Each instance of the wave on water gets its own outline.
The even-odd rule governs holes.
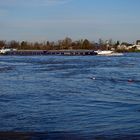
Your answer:
[[[24,56],[1,56],[0,59],[0,105],[0,140],[76,140],[107,140],[112,139],[119,140],[124,139],[133,140],[131,139],[140,140],[140,91],[140,58],[138,54],[111,57],[97,56]]]
[[[0,67],[0,71],[1,73],[10,71],[14,70],[14,67],[10,66],[6,66],[4,67]]]
[[[131,83],[140,83],[140,80],[139,79],[131,78],[125,78],[127,77],[123,78],[119,78],[107,77],[97,77],[99,76],[95,77],[97,76],[93,76],[88,78],[92,79],[90,80],[99,81],[105,81],[103,82],[108,81],[109,81],[113,83],[121,83],[119,82],[124,83],[128,82]]]

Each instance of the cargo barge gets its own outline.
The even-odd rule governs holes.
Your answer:
[[[77,55],[75,56],[80,55],[97,55],[97,53],[95,51],[91,50],[10,50],[12,51],[7,50],[9,51],[4,51],[4,53],[1,52],[0,54],[3,55],[64,55],[73,56]]]

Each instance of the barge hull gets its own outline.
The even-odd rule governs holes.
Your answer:
[[[72,56],[83,55],[81,56],[88,55],[97,55],[97,53],[91,50],[71,50],[73,51],[66,50],[63,51],[63,50],[58,51],[60,50],[56,51],[58,50],[53,51],[55,50],[50,51],[42,50],[17,50],[19,51],[15,51],[7,52],[1,55],[23,55],[21,56],[28,55],[61,55]]]

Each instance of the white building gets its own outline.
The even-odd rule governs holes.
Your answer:
[[[137,43],[132,46],[136,48],[136,50],[140,50],[140,40],[138,40],[135,42]]]

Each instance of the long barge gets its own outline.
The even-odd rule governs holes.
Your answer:
[[[1,53],[1,55],[66,55],[71,56],[84,55],[82,56],[87,55],[97,55],[97,53],[92,50],[17,50],[15,51],[8,51],[4,53]]]

